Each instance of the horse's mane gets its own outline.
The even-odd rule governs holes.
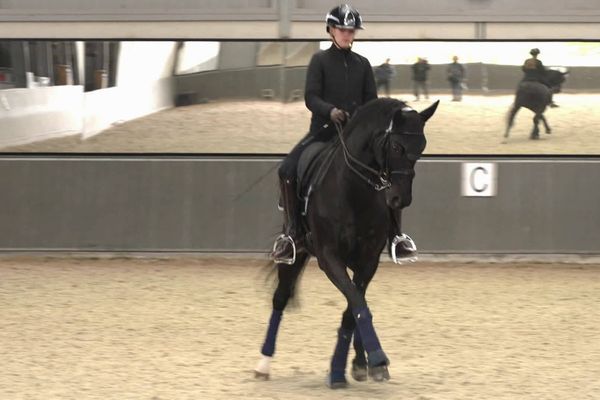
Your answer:
[[[370,101],[357,109],[354,115],[344,129],[344,136],[352,135],[352,136],[369,134],[374,132],[381,133],[387,129],[390,123],[391,118],[396,110],[406,107],[406,103],[397,99],[383,98],[379,98]]]

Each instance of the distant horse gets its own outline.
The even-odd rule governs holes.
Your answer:
[[[546,77],[550,87],[540,82],[534,81],[521,81],[517,89],[515,100],[509,112],[507,125],[504,137],[508,138],[510,129],[513,125],[514,119],[516,114],[521,107],[527,108],[535,114],[533,120],[533,129],[530,135],[530,139],[539,139],[539,128],[538,126],[540,119],[543,123],[547,134],[551,134],[551,130],[543,114],[547,107],[551,102],[552,94],[560,92],[562,84],[568,72],[562,72],[557,70],[549,69],[546,72]]]
[[[389,361],[381,346],[375,331],[365,297],[367,287],[375,273],[392,224],[396,224],[397,232],[401,232],[400,210],[410,205],[412,198],[412,183],[415,175],[414,167],[426,146],[424,124],[435,112],[438,102],[419,113],[397,99],[375,99],[361,107],[343,130],[338,129],[338,139],[322,152],[327,156],[320,158],[318,178],[306,208],[304,223],[308,233],[304,240],[306,246],[299,248],[293,265],[277,264],[278,284],[273,297],[273,309],[262,350],[262,357],[255,370],[256,377],[269,378],[270,362],[275,350],[276,337],[283,311],[294,292],[297,280],[311,255],[316,256],[320,268],[345,297],[348,305],[343,315],[328,377],[328,385],[333,388],[346,387],[345,372],[350,343],[353,336],[356,356],[353,361],[352,376],[359,381],[367,379],[367,375],[378,382],[389,379],[388,365]],[[352,279],[346,269],[353,271]]]

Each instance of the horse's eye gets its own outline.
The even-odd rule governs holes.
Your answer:
[[[402,145],[401,147],[398,143],[394,142],[392,144],[392,150],[395,152],[401,152],[402,150]]]

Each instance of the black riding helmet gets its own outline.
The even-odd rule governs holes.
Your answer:
[[[334,27],[344,29],[364,29],[362,25],[362,19],[358,11],[354,8],[348,4],[341,4],[330,11],[326,16],[326,31],[329,32],[329,27]]]
[[[533,56],[535,56],[539,54],[540,54],[540,50],[538,48],[534,48],[530,50],[530,54]]]

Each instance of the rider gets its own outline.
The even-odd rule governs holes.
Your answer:
[[[538,48],[534,48],[530,50],[530,55],[533,57],[526,59],[522,67],[522,71],[524,72],[524,76],[523,81],[534,81],[539,82],[547,86],[550,90],[551,95],[550,102],[550,107],[557,107],[557,106],[552,99],[553,91],[552,85],[548,81],[546,69],[541,61],[536,57],[540,54],[540,50]]]
[[[326,16],[326,30],[329,34],[332,44],[330,48],[314,54],[308,66],[305,87],[305,104],[312,114],[309,132],[291,151],[283,161],[278,171],[282,202],[286,220],[283,234],[279,236],[274,245],[272,257],[275,261],[290,264],[294,263],[294,241],[301,238],[299,215],[300,204],[296,187],[296,171],[298,161],[303,150],[314,141],[331,141],[336,135],[335,123],[345,124],[358,107],[378,97],[371,64],[366,58],[352,51],[352,46],[357,29],[363,29],[362,19],[358,11],[348,4],[343,4],[332,9]],[[402,256],[413,255],[412,251],[407,251],[404,246],[399,246],[396,254]],[[397,234],[394,229],[390,234],[390,243]]]
[[[278,262],[293,263],[293,240],[299,238],[300,221],[298,215],[300,206],[296,188],[296,167],[302,151],[313,141],[330,141],[336,136],[335,123],[344,124],[358,107],[377,97],[376,87],[371,64],[366,58],[352,51],[356,30],[363,29],[362,19],[358,11],[348,4],[343,4],[332,9],[326,16],[326,30],[333,44],[329,49],[320,51],[314,54],[308,66],[305,87],[305,103],[312,115],[308,134],[292,149],[279,168],[280,188],[286,220],[283,234],[276,240],[272,256]]]

